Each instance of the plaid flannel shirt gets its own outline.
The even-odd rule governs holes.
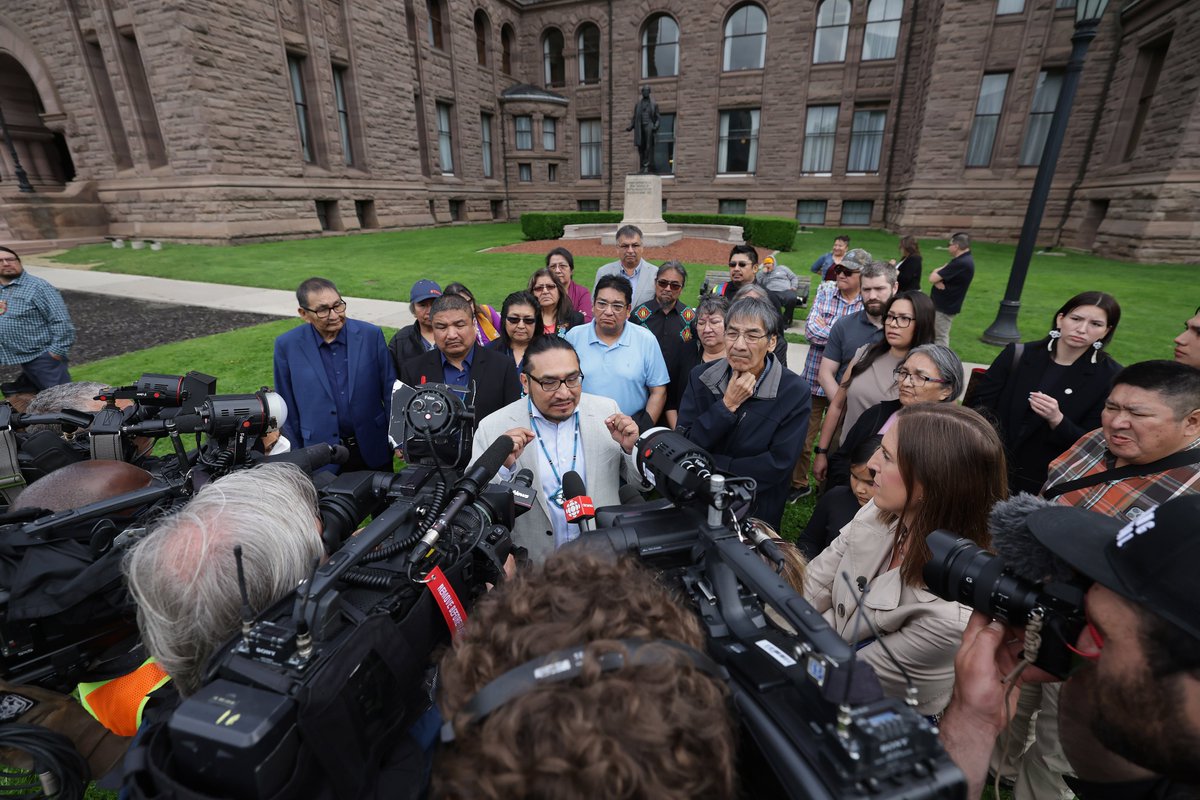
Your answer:
[[[1128,521],[1174,497],[1191,494],[1200,494],[1200,464],[1191,464],[1160,472],[1113,481],[1107,481],[1065,493],[1053,500],[1058,503],[1095,511],[1124,521]],[[1081,438],[1067,451],[1051,463],[1048,478],[1042,492],[1053,486],[1114,468],[1116,459],[1107,449],[1102,429],[1097,429]],[[1200,438],[1196,438],[1186,449],[1200,448]]]
[[[809,348],[801,375],[809,383],[813,395],[822,397],[826,396],[817,379],[818,369],[833,325],[837,320],[861,310],[863,306],[860,294],[850,301],[845,300],[837,289],[837,284],[833,281],[820,283],[807,318],[805,333]],[[825,318],[829,318],[829,323],[825,324]]]
[[[0,317],[0,364],[24,364],[48,351],[62,357],[66,357],[75,338],[75,330],[64,302],[57,289],[46,281],[25,271],[8,284],[0,287],[0,299],[5,305]]]

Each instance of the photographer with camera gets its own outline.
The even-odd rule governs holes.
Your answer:
[[[1081,800],[1133,800],[1195,797],[1200,773],[1200,597],[1192,586],[1200,566],[1200,542],[1194,527],[1200,515],[1200,495],[1175,498],[1125,524],[1108,516],[1075,508],[1048,508],[1029,515],[1028,528],[1043,546],[1093,582],[1084,600],[1087,623],[1073,649],[1086,662],[1062,685],[1059,726],[1062,747],[1077,776],[1066,782]],[[1023,634],[977,611],[971,619],[956,661],[957,678],[953,698],[941,722],[943,745],[969,778],[973,798],[982,789],[996,736],[1005,728],[1016,696],[1013,686],[1053,679],[1036,668],[1027,669],[1014,681]]]

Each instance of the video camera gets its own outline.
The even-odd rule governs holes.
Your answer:
[[[764,559],[782,562],[768,536],[753,533],[737,512],[751,504],[756,486],[752,480],[721,475],[706,452],[672,430],[657,428],[646,431],[635,445],[639,470],[669,501],[596,510],[597,529],[573,545],[634,554],[692,601],[708,636],[708,654],[728,671],[728,685],[743,726],[755,748],[745,748],[740,773],[748,796],[808,798],[945,798],[965,796],[965,779],[940,746],[935,725],[901,701],[885,698],[871,666],[855,660],[855,652]],[[773,623],[769,608],[783,624]]]
[[[487,584],[500,582],[512,546],[509,534],[517,513],[528,504],[531,473],[517,476],[518,486],[489,483],[513,449],[512,439],[501,435],[465,473],[451,474],[441,465],[410,465],[398,474],[364,472],[344,474],[320,491],[319,505],[329,557],[292,594],[255,618],[245,618],[242,633],[209,660],[206,684],[179,706],[165,723],[151,727],[129,758],[134,767],[128,785],[135,797],[216,796],[246,799],[330,796],[355,799],[376,786],[381,771],[402,758],[404,734],[432,703],[424,676],[435,651],[450,640]],[[412,422],[414,436],[423,441],[440,432],[452,440],[464,416],[454,418],[457,396],[447,387],[430,383],[392,412]],[[437,406],[453,418],[433,414],[427,423],[416,402]],[[406,777],[414,791],[424,783],[418,766]],[[372,521],[351,537],[350,533],[370,514]]]

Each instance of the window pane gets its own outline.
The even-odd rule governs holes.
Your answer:
[[[1040,161],[1052,120],[1062,82],[1062,73],[1042,71],[1039,76],[1025,137],[1020,156],[1020,164],[1027,166],[1037,165]]]
[[[430,0],[427,4],[428,24],[428,34],[429,42],[434,48],[443,49],[443,25],[441,0]]]
[[[303,84],[302,63],[302,58],[295,56],[288,56],[288,64],[297,123],[302,152],[303,161],[311,163],[313,159],[307,114],[307,108]]]
[[[849,155],[847,167],[847,172],[864,172],[869,173],[878,171],[884,130],[886,121],[886,111],[856,111],[853,118]]]
[[[483,176],[490,179],[494,174],[492,144],[492,114],[481,114],[481,136],[483,168]]]
[[[720,138],[718,158],[718,173],[753,173],[756,168],[759,109],[740,109],[721,112],[720,123]]]
[[[730,17],[725,25],[724,58],[723,70],[731,71],[763,68],[766,42],[766,15],[758,6],[750,4],[740,7]]]
[[[452,174],[454,170],[452,134],[451,129],[451,110],[447,104],[437,103],[439,160],[442,173]]]
[[[678,48],[679,30],[674,18],[661,14],[650,19],[643,30],[642,39],[642,78],[673,76],[678,73]]]
[[[662,113],[660,117],[655,143],[655,166],[659,174],[674,174],[674,157],[675,135],[674,131],[676,117],[675,113]]]
[[[532,182],[532,171],[531,164],[527,163],[519,163],[518,165],[519,181],[524,182]]]
[[[514,117],[516,138],[515,139],[515,145],[517,150],[532,150],[532,117],[525,115]]]
[[[578,200],[577,203],[579,212],[596,212],[600,211],[600,205],[599,200]]]
[[[549,87],[565,85],[565,65],[563,54],[564,40],[561,32],[556,29],[551,29],[544,35],[543,42],[544,72],[544,83]]]
[[[601,156],[601,120],[580,120],[580,164],[581,178],[601,178],[602,167]]]
[[[809,225],[824,225],[825,221],[827,206],[827,201],[823,200],[799,200],[797,204],[796,218],[798,223]]]
[[[544,118],[542,123],[543,129],[543,149],[547,151],[556,151],[556,120],[553,118]]]
[[[718,213],[724,215],[744,215],[746,212],[746,200],[742,199],[719,199],[718,204]]]
[[[597,26],[589,24],[583,27],[578,34],[579,70],[579,79],[581,83],[598,83],[600,78],[600,32]]]
[[[850,0],[824,0],[818,8],[816,33],[814,43],[813,63],[832,63],[844,61],[850,14]]]
[[[997,15],[1012,14],[1017,14],[1022,12],[1024,7],[1024,0],[997,0]]]
[[[863,60],[871,60],[890,59],[895,57],[900,28],[900,20],[873,22],[868,23],[866,27],[863,49]]]
[[[843,201],[842,210],[841,225],[870,225],[873,209],[873,201]]]
[[[334,68],[333,73],[333,78],[335,93],[335,99],[339,122],[339,128],[344,157],[344,163],[351,166],[354,162],[349,114],[345,85],[345,68]]]
[[[827,173],[832,171],[833,155],[836,133],[838,106],[810,106],[807,111],[804,147],[802,162],[802,171],[808,173]]]
[[[982,82],[974,120],[972,125],[966,161],[967,166],[986,166],[990,164],[999,117],[1002,110],[1008,75],[1002,74],[985,75]]]

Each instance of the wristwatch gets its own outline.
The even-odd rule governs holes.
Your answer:
[[[821,455],[825,455],[829,452],[828,448],[818,446],[814,448],[815,454]]]

